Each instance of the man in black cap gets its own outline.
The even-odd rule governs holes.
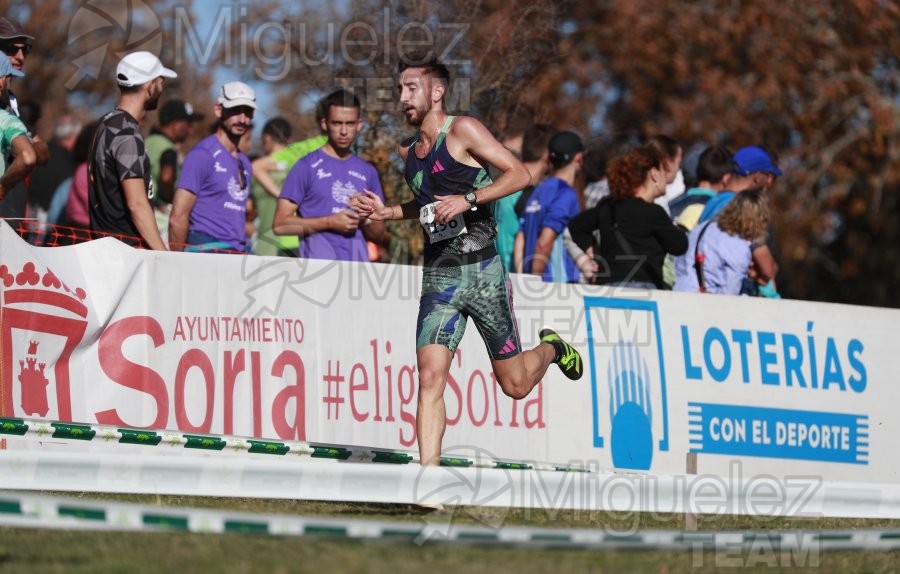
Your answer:
[[[191,104],[178,99],[171,99],[161,106],[159,113],[159,124],[145,140],[145,147],[151,163],[151,176],[156,195],[154,204],[157,223],[164,241],[168,233],[169,215],[180,168],[184,158],[181,146],[191,135],[194,123],[204,119],[204,114],[195,112]]]
[[[0,20],[0,49],[7,57],[13,69],[23,72],[24,63],[32,48],[30,41],[35,38],[26,33],[20,24],[3,16]],[[0,203],[0,217],[11,218],[23,218],[27,216],[28,189],[24,180],[8,191],[5,197]],[[47,146],[34,131],[34,126],[26,125],[36,156],[37,165],[46,164],[49,159],[49,151]],[[4,109],[17,116],[21,116],[17,99],[13,92],[9,89],[8,96],[8,103]]]
[[[554,175],[547,178],[535,189],[525,207],[525,212],[520,219],[520,230],[516,239],[514,258],[517,271],[541,276],[545,281],[569,283],[577,282],[579,278],[578,268],[566,251],[563,240],[563,234],[570,220],[580,213],[580,205],[574,183],[583,166],[584,160],[584,146],[580,137],[573,132],[565,131],[554,134],[549,143],[549,156]]]
[[[20,71],[23,71],[25,61],[32,48],[31,40],[34,40],[34,37],[26,33],[20,24],[3,16],[0,20],[0,51],[6,54],[13,68]],[[18,108],[15,97],[11,96],[10,101],[11,111],[18,116]]]

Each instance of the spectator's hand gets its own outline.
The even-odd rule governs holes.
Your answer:
[[[765,284],[767,281],[763,278],[759,272],[755,263],[751,262],[747,274],[748,278],[752,280],[758,284]]]
[[[599,270],[599,266],[589,254],[585,253],[576,260],[576,264],[584,278],[588,280],[592,279]]]
[[[386,219],[390,219],[390,209],[385,208],[384,203],[378,195],[369,190],[363,190],[363,193],[354,194],[350,199],[348,204],[349,208],[355,211],[360,217],[364,219],[368,218],[374,221],[382,221]]]
[[[345,210],[331,216],[331,226],[334,231],[346,235],[354,234],[359,227],[362,220],[357,212],[352,210]]]

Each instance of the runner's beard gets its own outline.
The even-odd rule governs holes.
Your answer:
[[[405,111],[404,109],[404,114],[406,118],[408,124],[414,126],[420,126],[422,123],[426,114],[427,114],[427,110],[423,109],[414,106]],[[411,116],[408,112],[408,110],[414,111],[414,115]]]

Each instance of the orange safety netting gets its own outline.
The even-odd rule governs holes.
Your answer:
[[[84,228],[72,227],[43,223],[36,220],[22,219],[4,219],[16,232],[20,236],[30,244],[40,247],[49,247],[68,246],[106,237],[113,237],[128,244],[140,249],[146,248],[145,243],[138,237],[95,231]],[[178,247],[188,250],[202,251],[206,253],[221,253],[244,254],[240,251],[215,248],[202,248],[186,244]]]

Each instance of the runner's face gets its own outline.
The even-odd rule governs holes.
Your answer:
[[[411,125],[418,126],[422,124],[425,116],[431,108],[430,85],[429,77],[419,68],[408,68],[401,73],[399,80],[400,102],[407,121]]]
[[[322,120],[322,128],[326,131],[329,143],[334,150],[338,152],[344,152],[349,150],[361,126],[360,111],[354,107],[330,106],[328,110],[328,118]]]

